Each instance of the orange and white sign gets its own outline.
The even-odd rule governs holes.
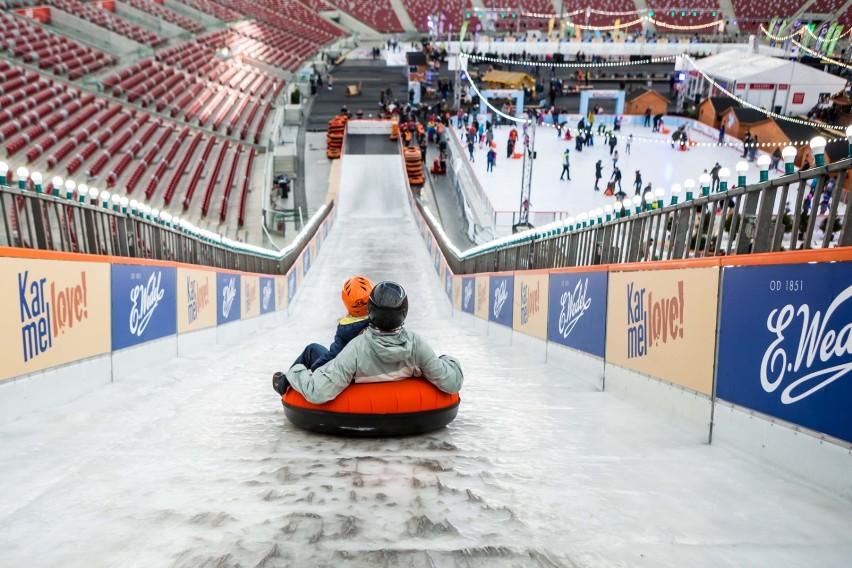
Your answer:
[[[241,277],[241,291],[242,299],[241,319],[246,319],[256,317],[260,315],[260,281],[258,275],[243,274]]]
[[[88,263],[68,261],[53,261],[16,258],[0,258],[0,316],[5,325],[0,326],[0,343],[3,347],[3,362],[0,366],[0,380],[7,379],[109,352],[111,348],[111,308],[110,265],[106,263]]]
[[[548,273],[533,274],[522,272],[516,272],[514,282],[513,317],[513,329],[522,333],[543,339],[547,339],[547,322],[549,279]]]
[[[480,318],[487,320],[489,319],[489,297],[490,281],[489,276],[485,275],[486,276],[477,275],[475,281],[476,282],[474,315]]]
[[[453,276],[453,289],[452,304],[454,309],[461,312],[462,306],[462,277],[458,276]]]
[[[287,276],[275,276],[275,288],[276,312],[287,308],[288,299],[287,282]]]
[[[718,293],[719,267],[631,272],[613,272],[609,273],[606,342],[606,361],[710,395],[712,388]]]
[[[177,324],[178,334],[216,326],[217,322],[216,308],[217,310],[216,294],[217,288],[216,271],[192,269],[177,267]]]

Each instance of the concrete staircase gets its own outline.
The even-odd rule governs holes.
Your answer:
[[[412,32],[416,31],[416,28],[403,4],[402,0],[390,0],[391,5],[399,20],[403,28],[407,32]]]

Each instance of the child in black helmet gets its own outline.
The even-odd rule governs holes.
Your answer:
[[[280,393],[288,386],[295,389],[311,403],[320,404],[336,398],[351,382],[384,382],[416,377],[422,377],[430,381],[439,389],[448,393],[458,393],[463,382],[463,375],[459,362],[453,357],[446,355],[437,356],[425,341],[418,335],[403,328],[408,309],[408,299],[403,287],[394,282],[386,281],[377,284],[370,293],[368,304],[369,326],[365,332],[355,338],[331,361],[313,372],[304,365],[296,363],[279,382]]]

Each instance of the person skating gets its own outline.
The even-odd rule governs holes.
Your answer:
[[[642,183],[642,179],[641,175],[640,170],[636,170],[635,175],[634,185],[635,189],[635,195],[640,195],[641,193]]]
[[[596,163],[595,168],[595,185],[594,187],[595,191],[599,191],[599,182],[602,178],[602,171],[603,167],[602,164],[602,160],[599,159]]]
[[[613,189],[617,185],[619,190],[621,190],[621,185],[622,173],[618,167],[614,167],[613,173],[610,181],[613,183]]]
[[[562,166],[563,164],[562,172],[560,176],[560,180],[564,180],[567,174],[567,180],[569,181],[571,180],[570,173],[570,161],[569,157],[570,151],[567,147],[563,153],[562,160]]]
[[[631,132],[628,137],[626,141],[626,151],[627,155],[631,155],[631,148],[633,139],[633,135]]]
[[[610,133],[609,142],[609,153],[612,157],[614,151],[617,144],[617,138],[614,134]]]
[[[496,152],[493,147],[489,147],[487,154],[487,172],[492,172],[496,161]]]
[[[714,166],[710,171],[710,173],[712,180],[711,190],[714,192],[718,191],[720,185],[720,181],[719,172],[721,168],[720,164],[717,161]]]
[[[350,383],[385,382],[396,381],[414,377],[423,377],[445,393],[458,393],[462,386],[464,378],[459,361],[448,355],[438,356],[421,336],[403,327],[408,311],[408,299],[404,288],[395,282],[385,281],[376,284],[369,296],[367,308],[369,325],[364,332],[353,339],[339,354],[335,359],[313,371],[301,364],[295,364],[278,380],[276,391],[283,394],[287,388],[293,388],[313,404],[320,404],[335,399]]]

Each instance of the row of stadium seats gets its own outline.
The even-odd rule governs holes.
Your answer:
[[[65,75],[72,81],[116,63],[115,58],[100,51],[49,31],[22,18],[17,18],[5,13],[0,13],[0,23],[4,30],[4,38],[0,44],[15,57],[58,75]]]
[[[77,0],[47,0],[47,3],[54,7],[120,35],[147,46],[154,47],[162,44],[165,40],[150,30],[127,22],[123,19],[93,5],[84,3]]]

